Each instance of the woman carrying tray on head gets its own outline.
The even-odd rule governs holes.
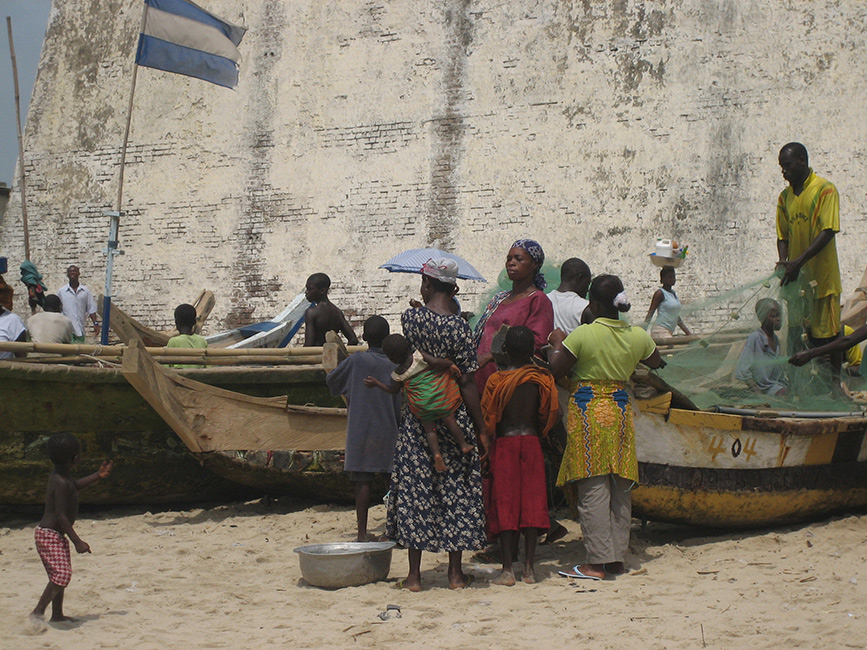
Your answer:
[[[387,512],[387,536],[409,550],[409,574],[398,584],[413,591],[421,590],[420,564],[422,551],[449,552],[448,585],[454,589],[466,587],[471,579],[462,571],[462,552],[481,549],[485,546],[484,512],[479,455],[476,449],[464,454],[441,421],[436,429],[446,470],[436,472],[421,422],[405,404],[401,412]],[[421,295],[425,307],[408,309],[401,317],[403,334],[411,346],[438,358],[451,360],[462,373],[458,381],[463,402],[453,414],[468,444],[478,447],[478,434],[484,435],[484,424],[474,375],[478,368],[472,333],[466,321],[452,312],[451,304],[456,284],[457,267],[451,260],[437,259],[425,263],[422,272]]]
[[[545,257],[542,247],[534,240],[522,239],[513,243],[506,257],[506,270],[513,289],[497,293],[488,304],[477,325],[475,331],[479,368],[476,374],[476,382],[479,393],[483,392],[488,379],[497,369],[491,351],[492,339],[502,325],[523,325],[533,330],[535,342],[534,352],[537,356],[554,327],[553,305],[543,290],[547,285],[541,270]]]
[[[674,337],[678,326],[683,331],[685,335],[690,336],[691,332],[686,326],[680,316],[682,305],[673,288],[676,281],[676,272],[673,267],[667,266],[660,269],[660,281],[662,285],[653,295],[645,321],[645,328],[649,325],[654,314],[658,314],[656,320],[651,330],[651,336],[655,339],[662,339]]]

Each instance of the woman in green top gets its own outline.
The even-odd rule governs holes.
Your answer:
[[[612,275],[602,275],[593,280],[590,290],[590,310],[598,318],[592,323],[578,328],[570,334],[555,330],[548,339],[554,347],[549,359],[551,370],[558,379],[571,371],[567,427],[568,439],[557,483],[577,492],[579,516],[585,540],[586,562],[564,574],[578,578],[601,579],[607,572],[614,575],[625,573],[624,557],[628,547],[631,512],[631,490],[638,481],[638,468],[632,412],[625,385],[639,361],[654,369],[665,365],[647,331],[619,320],[619,313],[628,311],[630,307],[620,278]]]

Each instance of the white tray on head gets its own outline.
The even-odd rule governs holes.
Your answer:
[[[659,256],[652,252],[649,256],[653,265],[660,267],[669,267],[676,268],[680,267],[685,260],[685,258],[679,257],[671,257]]]

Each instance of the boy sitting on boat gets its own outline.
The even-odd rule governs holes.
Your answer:
[[[776,333],[782,326],[782,312],[780,304],[771,298],[763,298],[756,301],[755,312],[762,326],[749,335],[738,362],[735,374],[736,379],[746,382],[750,389],[767,395],[782,396],[786,394],[788,380],[785,374],[779,339]]]
[[[407,340],[401,334],[391,334],[383,340],[383,350],[391,362],[398,365],[392,374],[389,386],[372,376],[364,380],[367,387],[377,387],[388,393],[397,394],[403,389],[408,406],[412,412],[421,422],[437,471],[442,472],[447,469],[442,456],[436,432],[437,422],[442,420],[463,454],[469,453],[475,448],[467,442],[455,418],[455,413],[462,403],[460,391],[456,378],[460,376],[460,371],[452,361],[436,358],[421,350],[413,351]]]
[[[168,348],[180,348],[203,349],[208,347],[207,341],[200,335],[194,332],[197,318],[197,313],[195,307],[189,304],[181,304],[175,309],[174,314],[175,324],[179,334],[170,338],[166,345]],[[172,367],[198,367],[193,364],[176,364]]]
[[[350,475],[350,479],[356,486],[357,541],[368,541],[372,538],[367,531],[371,485],[377,473],[391,474],[393,457],[397,437],[400,400],[398,396],[378,392],[371,394],[364,385],[366,378],[371,376],[385,381],[389,379],[394,366],[381,349],[383,340],[389,333],[389,323],[381,316],[372,316],[364,322],[362,338],[368,343],[368,351],[354,354],[343,360],[326,376],[326,382],[332,394],[344,396],[348,409],[346,445],[344,468]]]
[[[549,528],[548,506],[544,462],[540,438],[546,436],[558,419],[558,396],[553,376],[549,370],[535,366],[531,360],[535,344],[533,331],[523,325],[510,328],[505,338],[504,349],[510,361],[505,370],[495,372],[487,381],[481,403],[488,431],[496,433],[490,454],[491,492],[488,519],[489,532],[498,537],[503,565],[501,572],[492,582],[511,587],[516,581],[511,562],[517,555],[518,532],[525,536],[525,557],[522,578],[525,583],[536,583],[534,561],[538,533]]]
[[[71,475],[71,469],[80,459],[80,443],[72,434],[65,432],[52,435],[46,445],[48,456],[55,466],[49,477],[44,514],[35,531],[35,542],[37,551],[48,574],[49,581],[30,617],[38,625],[44,625],[43,617],[48,604],[52,604],[51,622],[74,621],[63,614],[63,601],[65,589],[69,583],[72,575],[69,543],[71,539],[78,553],[91,553],[90,546],[79,537],[73,528],[78,512],[78,491],[110,475],[113,462],[103,461],[98,471],[77,481]]]
[[[305,288],[305,298],[313,304],[305,311],[304,317],[305,323],[305,346],[312,346],[319,347],[324,345],[326,332],[335,331],[343,334],[349,345],[357,345],[359,340],[340,309],[330,302],[328,295],[331,283],[329,276],[323,273],[316,273],[308,277]]]

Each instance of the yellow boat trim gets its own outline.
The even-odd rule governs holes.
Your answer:
[[[691,411],[676,409],[671,409],[669,419],[670,424],[698,427],[705,427],[723,430],[733,431],[742,429],[742,418],[741,416],[700,411]]]
[[[669,521],[718,527],[746,527],[776,524],[816,518],[836,512],[867,506],[867,487],[826,490],[810,490],[806,489],[785,491],[740,493],[704,491],[688,491],[673,487],[643,486],[633,491],[633,514],[650,520]]]

